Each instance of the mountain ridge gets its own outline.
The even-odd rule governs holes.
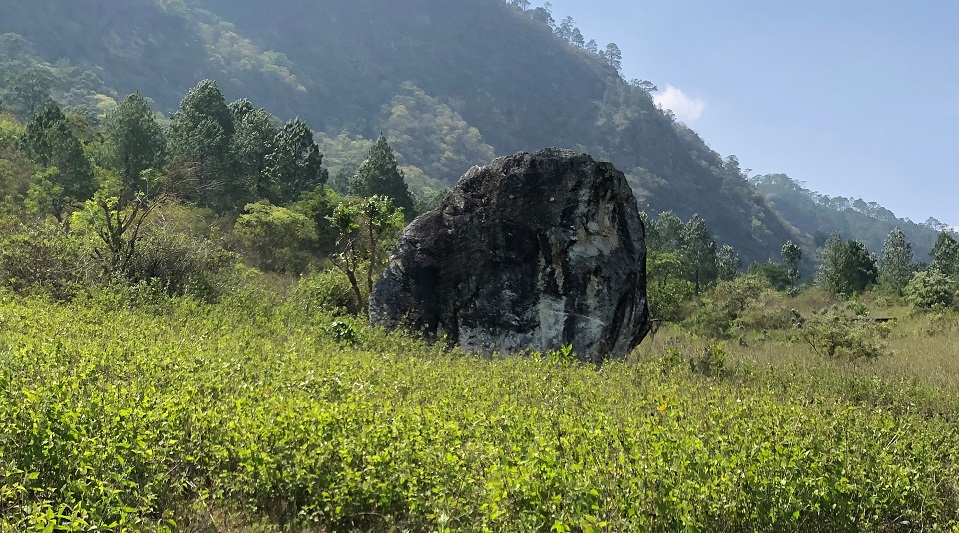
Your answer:
[[[645,88],[625,82],[611,65],[555,36],[551,27],[498,0],[469,0],[453,4],[439,0],[410,0],[401,4],[375,0],[333,1],[318,7],[304,0],[283,0],[267,6],[253,1],[201,0],[73,0],[38,0],[29,4],[0,0],[7,16],[0,23],[0,33],[22,34],[47,61],[66,60],[94,72],[118,95],[139,90],[167,113],[173,111],[186,91],[202,78],[216,79],[228,98],[247,98],[282,118],[301,117],[332,138],[341,133],[370,138],[389,128],[410,139],[397,152],[426,175],[415,179],[435,187],[449,186],[473,164],[488,163],[489,145],[497,156],[554,146],[578,150],[612,162],[627,174],[641,207],[654,212],[671,210],[681,217],[703,215],[719,243],[730,243],[749,261],[777,259],[783,241],[805,239],[747,180],[734,158],[724,160],[692,131],[658,108]],[[408,119],[396,110],[398,98],[422,107]],[[471,144],[466,149],[440,139],[436,131]],[[429,126],[432,136],[421,135],[423,121],[415,117],[439,117]],[[329,160],[350,159],[342,154],[331,154]]]

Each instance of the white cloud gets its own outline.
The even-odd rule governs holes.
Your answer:
[[[663,91],[656,93],[653,97],[655,103],[664,108],[673,111],[677,118],[685,122],[693,122],[699,118],[705,110],[706,104],[703,100],[697,98],[695,99],[689,97],[679,89],[667,84],[667,88]]]

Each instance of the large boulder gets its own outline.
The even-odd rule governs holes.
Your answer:
[[[598,363],[607,356],[624,356],[642,340],[650,327],[646,295],[644,227],[631,190],[623,174],[608,163],[594,161],[589,155],[549,148],[533,154],[525,153],[496,159],[488,166],[471,168],[437,209],[422,215],[404,229],[385,274],[375,288],[370,301],[370,322],[390,328],[408,327],[434,339],[445,338],[470,351],[492,352],[547,351],[571,344],[579,359]]]

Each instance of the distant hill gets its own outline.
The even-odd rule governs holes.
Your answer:
[[[783,174],[757,175],[750,180],[760,192],[770,199],[778,211],[802,232],[811,236],[816,244],[821,246],[827,237],[836,233],[845,239],[854,238],[859,239],[874,253],[879,254],[889,232],[898,226],[912,243],[916,259],[920,261],[930,261],[929,253],[936,241],[939,231],[950,229],[932,219],[922,224],[896,217],[894,213],[874,202],[867,202],[860,198],[832,197],[817,193],[806,188],[799,182]]]
[[[451,185],[469,166],[488,161],[491,156],[555,146],[576,149],[611,161],[628,175],[642,208],[652,212],[671,210],[683,218],[700,213],[720,243],[732,244],[747,260],[777,259],[783,241],[802,238],[746,179],[734,158],[722,158],[693,132],[656,107],[642,85],[626,83],[612,66],[586,47],[558,36],[543,10],[524,12],[499,0],[348,0],[317,2],[302,0],[34,0],[27,2],[0,0],[0,33],[22,35],[20,51],[0,49],[0,75],[13,77],[31,61],[47,68],[67,65],[77,71],[58,80],[66,89],[84,74],[89,82],[81,91],[53,90],[69,104],[85,105],[92,115],[135,89],[153,99],[157,108],[171,113],[189,88],[202,78],[215,78],[228,98],[247,98],[283,118],[299,116],[325,135],[320,139],[328,160],[349,171],[370,139],[383,132],[388,135],[413,182],[435,188]]]

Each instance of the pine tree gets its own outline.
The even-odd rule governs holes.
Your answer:
[[[681,245],[683,226],[682,221],[671,211],[666,211],[659,214],[657,219],[649,221],[647,228],[647,244],[649,249],[657,252],[668,253],[679,253]]]
[[[322,156],[316,143],[312,131],[305,122],[297,118],[286,124],[276,136],[275,151],[266,158],[266,173],[272,186],[276,203],[286,203],[296,201],[301,194],[325,183],[328,177],[327,171],[322,168]]]
[[[157,122],[154,115],[145,99],[138,93],[133,93],[111,113],[106,118],[103,131],[108,142],[108,155],[110,164],[119,173],[123,190],[129,192],[144,190],[144,184],[141,178],[143,171],[152,168],[158,169],[163,166],[165,153],[165,139],[161,128]]]
[[[622,71],[622,54],[620,48],[614,43],[608,43],[602,55],[606,63],[613,68],[619,73]]]
[[[949,233],[943,231],[938,234],[937,240],[930,253],[933,259],[932,266],[948,277],[954,280],[959,279],[959,242]]]
[[[362,165],[350,183],[350,194],[366,198],[376,195],[384,196],[392,199],[395,206],[403,209],[405,215],[409,218],[414,214],[413,199],[408,187],[405,183],[403,173],[399,169],[393,151],[388,144],[386,139],[382,134],[370,151],[369,157]]]
[[[718,280],[728,281],[733,279],[738,275],[742,268],[742,259],[732,246],[724,244],[717,253],[716,258]]]
[[[41,166],[56,170],[38,174],[38,181],[34,183],[32,196],[42,199],[50,205],[38,206],[41,210],[52,212],[57,219],[62,221],[67,206],[74,202],[82,202],[92,197],[97,188],[91,164],[84,152],[80,140],[58,104],[49,100],[27,125],[21,143],[22,150],[30,159]]]
[[[190,90],[181,103],[179,110],[172,116],[168,134],[168,147],[172,163],[175,167],[186,169],[195,182],[198,193],[194,199],[202,205],[217,208],[222,210],[237,206],[233,198],[241,195],[237,182],[232,151],[232,141],[235,131],[232,115],[215,81],[205,80]]]
[[[838,235],[834,235],[825,242],[818,281],[825,288],[837,294],[846,295],[864,291],[867,287],[878,280],[878,269],[875,258],[859,240],[851,239],[845,244]]]
[[[915,269],[913,264],[914,258],[912,246],[900,228],[895,227],[888,235],[883,245],[882,256],[879,262],[880,279],[881,283],[895,290],[897,294],[901,296],[903,290],[908,283]]]
[[[234,102],[228,106],[233,118],[235,130],[232,150],[235,157],[239,186],[246,191],[247,200],[270,198],[272,192],[270,180],[266,173],[267,157],[275,152],[277,137],[280,131],[277,119],[264,109],[256,109],[249,100],[242,99]]]
[[[692,217],[683,228],[682,234],[680,255],[686,272],[687,280],[693,283],[696,295],[700,293],[702,289],[716,280],[717,274],[717,256],[716,243],[712,238],[704,220],[697,214]]]

